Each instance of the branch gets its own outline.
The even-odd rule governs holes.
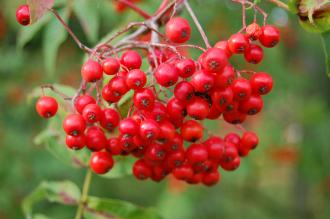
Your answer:
[[[286,10],[289,11],[289,9],[288,5],[284,3],[279,0],[267,0],[270,2],[277,5],[277,6]]]
[[[86,174],[83,186],[81,198],[79,204],[75,217],[75,219],[82,219],[83,215],[84,207],[87,201],[88,197],[88,193],[90,186],[92,177],[92,173],[90,169],[88,169]]]
[[[140,15],[146,19],[149,19],[151,16],[139,7],[137,6],[133,3],[129,1],[125,0],[116,0],[116,1],[121,3],[132,9],[132,10],[136,12]]]

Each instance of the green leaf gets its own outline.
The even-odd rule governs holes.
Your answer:
[[[45,215],[41,214],[37,214],[32,217],[34,219],[51,219]]]
[[[41,201],[46,200],[50,202],[54,202],[63,204],[68,205],[75,205],[78,201],[81,195],[79,188],[71,181],[63,181],[61,182],[43,182],[30,194],[23,200],[22,205],[22,209],[24,214],[26,218],[30,219],[35,218],[46,218],[39,215],[39,217],[33,217],[33,208],[37,203]]]
[[[323,46],[325,54],[325,58],[327,69],[327,74],[330,78],[330,31],[329,31],[325,33],[324,33],[321,35],[322,39]]]
[[[119,178],[127,176],[132,174],[132,167],[135,161],[134,158],[130,157],[124,157],[119,156],[115,157],[115,164],[113,168],[113,169],[106,174],[102,175],[99,175],[106,178]]]
[[[17,47],[20,49],[22,49],[27,43],[33,39],[33,38],[51,18],[50,14],[47,14],[40,19],[39,22],[33,24],[26,28],[21,28],[18,34],[17,43]]]
[[[84,216],[88,219],[107,218],[113,216],[117,217],[121,219],[162,219],[155,210],[149,208],[145,208],[139,207],[131,203],[125,201],[110,199],[103,199],[96,197],[88,197],[87,210],[85,210]]]
[[[95,0],[75,0],[74,3],[74,12],[78,18],[83,30],[85,33],[88,39],[91,43],[95,43],[96,42],[98,38],[98,34],[100,23],[100,19],[98,11],[99,2]]]
[[[60,46],[67,38],[68,34],[67,32],[61,23],[56,19],[52,19],[48,25],[46,27],[43,37],[43,51],[45,62],[45,66],[48,73],[52,74],[55,72],[56,66],[56,62],[58,50]],[[62,19],[67,23],[69,16],[69,11],[66,7],[65,9],[59,10],[58,12]]]
[[[30,13],[30,18],[31,23],[34,23],[42,17],[48,10],[48,9],[52,8],[53,4],[54,4],[55,0],[27,0],[27,4],[29,5]]]

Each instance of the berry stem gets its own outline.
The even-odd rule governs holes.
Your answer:
[[[44,95],[44,89],[47,88],[51,90],[55,93],[62,97],[65,100],[71,101],[70,100],[73,98],[63,93],[56,88],[51,84],[43,84],[45,85],[41,85],[41,87],[43,95]]]
[[[67,31],[79,47],[81,49],[85,52],[89,54],[90,54],[94,51],[93,50],[83,44],[73,32],[68,25],[60,16],[57,12],[57,11],[51,8],[52,9],[49,9],[55,16]]]
[[[289,9],[288,5],[284,3],[279,0],[267,0],[270,2],[277,5],[277,6],[286,10],[289,11]]]
[[[184,4],[187,9],[187,10],[194,22],[197,28],[200,33],[207,48],[211,48],[209,41],[205,33],[205,32],[202,27],[196,16],[187,0],[184,0]]]
[[[132,10],[136,12],[144,18],[147,19],[149,19],[151,16],[139,7],[132,3],[132,2],[125,0],[116,0],[116,1],[124,4],[128,7],[132,9]]]
[[[88,169],[85,177],[83,185],[81,198],[79,202],[78,208],[75,217],[75,219],[82,219],[84,210],[84,207],[86,203],[88,198],[88,194],[92,178],[92,173],[90,169]]]

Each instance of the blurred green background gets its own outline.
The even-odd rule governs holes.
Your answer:
[[[251,68],[268,72],[274,77],[275,87],[272,93],[265,98],[265,109],[261,114],[248,121],[243,127],[260,133],[260,147],[248,157],[242,160],[241,167],[235,172],[222,172],[222,182],[211,188],[200,186],[188,186],[172,180],[166,180],[161,183],[139,182],[131,176],[115,179],[108,179],[96,176],[93,178],[90,195],[126,200],[141,206],[154,207],[166,219],[216,219],[221,218],[240,219],[291,218],[326,219],[330,217],[330,81],[326,74],[320,35],[305,32],[299,25],[296,17],[268,3],[260,4],[269,14],[268,22],[279,26],[282,33],[282,42],[274,49],[265,49],[265,58],[261,65],[255,66],[245,64],[239,59],[235,59],[233,65],[239,69],[247,69]],[[34,109],[34,101],[27,101],[28,94],[36,87],[44,83],[57,83],[78,87],[80,79],[80,68],[83,58],[83,54],[70,38],[62,37],[54,17],[47,15],[42,21],[30,27],[23,28],[16,23],[15,12],[18,5],[22,4],[24,0],[1,0],[0,5],[0,203],[0,219],[22,218],[21,201],[42,181],[71,180],[81,187],[86,170],[73,168],[59,161],[42,146],[34,145],[33,138],[46,127],[46,122],[39,118]],[[69,25],[82,41],[90,46],[94,45],[105,35],[131,20],[140,19],[132,11],[120,15],[114,11],[110,1],[92,0],[75,0],[74,5],[79,3],[80,13],[71,13]],[[212,43],[227,38],[241,27],[241,7],[227,0],[200,0],[192,4]],[[76,208],[43,202],[34,209],[53,218],[73,218]],[[221,121],[209,122],[213,132],[222,136],[234,129],[223,125]],[[149,0],[140,5],[148,11],[155,10],[161,0],[153,1]],[[194,28],[191,42],[201,43],[200,37]],[[61,0],[57,6],[60,10],[65,1]],[[188,17],[185,11],[182,15]]]

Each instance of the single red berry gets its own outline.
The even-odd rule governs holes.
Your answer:
[[[253,64],[257,64],[261,62],[263,58],[263,49],[259,46],[255,44],[251,44],[250,47],[245,50],[244,55],[246,61]]]
[[[235,111],[227,112],[223,113],[223,117],[225,121],[231,124],[240,124],[244,122],[246,118],[246,114],[233,110]]]
[[[262,33],[259,38],[260,43],[264,46],[268,48],[271,48],[277,45],[280,40],[280,32],[275,26],[269,25],[267,25],[262,27]]]
[[[232,143],[226,141],[225,144],[225,148],[224,153],[221,159],[220,163],[225,163],[232,162],[235,158],[239,157],[237,147]]]
[[[96,103],[95,99],[91,96],[87,94],[83,95],[82,95],[77,98],[74,103],[75,108],[81,115],[82,113],[84,108],[89,104],[94,104]]]
[[[208,116],[210,109],[208,101],[203,98],[199,97],[196,97],[188,103],[186,107],[188,115],[193,118],[197,120],[203,120]]]
[[[126,77],[126,83],[128,87],[135,90],[144,87],[147,81],[146,74],[142,71],[138,69],[134,69],[130,71],[129,71]]]
[[[252,95],[246,100],[240,102],[239,107],[239,111],[246,114],[250,115],[254,115],[260,112],[263,107],[263,102],[262,98],[258,95]]]
[[[240,158],[238,155],[233,161],[227,162],[220,162],[220,165],[224,170],[229,171],[233,171],[237,169],[240,165]]]
[[[241,33],[237,33],[235,34],[234,34],[229,38],[228,43],[229,48],[232,53],[239,54],[244,53],[245,51],[249,46],[249,40],[247,36]]]
[[[96,126],[91,126],[93,127],[89,127],[86,132],[86,146],[92,151],[99,151],[108,147],[108,142],[104,133],[101,129]]]
[[[224,140],[227,142],[234,144],[236,147],[240,142],[240,138],[238,134],[234,133],[229,133],[225,136]]]
[[[94,123],[100,120],[101,116],[101,111],[100,107],[96,104],[89,104],[84,107],[82,115],[86,122],[89,123]]]
[[[177,70],[173,65],[165,63],[161,63],[163,64],[160,64],[156,70],[155,69],[154,75],[157,81],[160,85],[165,87],[169,87],[175,84],[178,80],[179,74]]]
[[[122,65],[123,65],[130,70],[135,69],[139,69],[141,67],[142,63],[142,59],[138,52],[131,50],[129,50],[122,54],[121,59],[120,61]]]
[[[193,177],[185,181],[188,183],[191,184],[198,184],[202,182],[203,177],[203,173],[197,173],[193,175]]]
[[[109,82],[110,89],[114,96],[121,96],[127,93],[129,89],[129,88],[126,83],[125,78],[121,76],[114,76]]]
[[[95,82],[100,79],[102,78],[103,72],[102,66],[96,61],[90,59],[82,66],[81,73],[81,74],[84,80],[88,82]]]
[[[173,170],[175,168],[182,166],[185,160],[185,155],[183,151],[176,151],[178,152],[173,152],[167,155],[165,159],[166,167],[171,170]]]
[[[107,108],[103,110],[102,110],[101,114],[100,123],[101,126],[109,131],[113,131],[118,125],[120,120],[120,114],[115,110],[111,108]]]
[[[120,67],[120,62],[115,58],[110,57],[106,59],[102,62],[102,66],[104,73],[105,71],[105,74],[109,75],[113,75],[117,73],[119,71]]]
[[[231,85],[235,78],[235,70],[231,65],[227,65],[222,71],[222,72],[215,75],[214,78],[214,87],[221,89],[223,89]]]
[[[30,23],[30,10],[28,5],[22,5],[18,7],[16,11],[16,18],[17,22],[24,26],[29,25]]]
[[[138,160],[134,163],[133,168],[133,174],[137,179],[142,180],[149,179],[147,178],[151,177],[152,171],[151,167],[146,164],[144,160]]]
[[[196,66],[194,60],[190,59],[184,59],[177,61],[175,64],[175,66],[178,72],[179,76],[183,78],[187,78],[191,76],[195,72],[196,68]]]
[[[214,47],[222,50],[226,53],[228,59],[229,58],[232,56],[232,52],[230,50],[228,43],[228,41],[221,41],[217,42],[214,46]]]
[[[119,101],[121,99],[122,95],[117,92],[113,92],[113,91],[110,85],[108,84],[106,84],[102,89],[102,98],[106,101],[110,103],[115,103]]]
[[[100,151],[102,152],[96,152],[92,153],[90,160],[90,166],[93,171],[97,174],[104,174],[111,170],[114,164],[114,161],[110,153],[105,151]]]
[[[70,114],[64,119],[63,124],[63,128],[65,132],[69,135],[76,136],[83,134],[84,131],[86,127],[86,123],[82,116],[78,114]]]
[[[219,182],[221,177],[219,172],[216,169],[215,171],[209,172],[204,174],[203,176],[202,183],[207,186],[212,186],[218,183]]]
[[[218,119],[221,116],[222,112],[222,111],[218,109],[215,105],[216,104],[212,104],[210,108],[209,113],[207,116],[207,119],[214,120]]]
[[[175,18],[171,18],[167,23],[165,29],[165,33],[168,39],[169,38],[172,42],[177,43],[183,43],[187,42],[190,38],[191,30],[189,22],[185,19],[180,17],[173,17]]]
[[[188,120],[182,125],[181,130],[181,135],[184,140],[190,142],[194,142],[202,138],[204,129],[202,125],[198,122],[194,120]]]
[[[211,94],[212,102],[215,107],[221,111],[224,111],[227,105],[232,103],[234,96],[232,89],[229,86],[227,89],[221,90],[217,89],[212,91]]]
[[[185,103],[182,101],[181,101],[174,97],[173,97],[168,101],[167,106],[167,112],[170,118],[175,119],[175,120],[180,119],[186,116],[187,115]]]
[[[119,145],[119,141],[118,138],[114,137],[113,138],[109,138],[108,143],[106,147],[106,150],[113,155],[120,155],[122,151],[122,148],[120,144]]]
[[[156,182],[159,182],[163,180],[168,174],[169,173],[168,170],[165,169],[163,165],[156,165],[158,166],[153,166],[152,168],[152,172],[151,179]]]
[[[203,70],[199,70],[201,71],[196,71],[192,76],[190,83],[194,86],[196,92],[200,92],[202,93],[210,91],[213,88],[215,79],[213,74],[211,73],[209,73]]]
[[[174,169],[172,173],[173,173],[173,175],[176,179],[185,181],[189,180],[193,177],[194,173],[192,168],[191,166],[186,164],[187,165],[183,165]]]
[[[120,136],[119,134],[118,141],[119,145],[121,146],[122,152],[121,154],[123,155],[127,155],[137,148],[137,146],[135,144],[133,135],[127,134],[121,134]]]
[[[168,117],[167,113],[167,109],[165,105],[160,102],[156,101],[154,104],[154,105],[151,111],[151,119],[152,117],[155,121],[160,122],[167,118]]]
[[[160,127],[156,121],[151,119],[145,119],[140,125],[139,134],[142,139],[147,140],[153,140],[157,138],[160,132]]]
[[[209,159],[217,161],[219,161],[222,157],[224,155],[225,145],[224,141],[221,138],[217,137],[211,137],[208,139],[203,143],[206,147],[208,151],[208,153]]]
[[[258,24],[254,22],[254,23],[251,24],[246,27],[246,33],[252,41],[253,40],[258,40],[262,33],[262,29],[261,28]]]
[[[259,139],[257,135],[253,132],[247,131],[246,133],[245,131],[241,139],[240,144],[241,144],[243,148],[252,149],[256,148],[257,144],[258,146],[259,140]]]
[[[165,149],[170,152],[180,151],[184,150],[183,145],[183,139],[181,135],[177,133],[175,133],[174,137],[166,144],[166,148]]]
[[[182,101],[187,101],[191,100],[194,95],[194,88],[190,83],[185,81],[180,81],[175,87],[174,92],[174,96],[178,99]]]
[[[247,79],[243,78],[238,78],[234,80],[231,86],[234,95],[234,99],[240,101],[245,100],[249,98],[252,92],[252,89],[250,83]]]
[[[157,164],[165,159],[166,152],[162,145],[155,143],[151,145],[150,145],[146,151],[145,154],[145,159],[149,161],[150,163]]]
[[[201,64],[206,71],[212,73],[219,73],[228,63],[228,59],[226,53],[222,49],[216,48],[211,48],[206,51]]]
[[[126,134],[132,136],[137,135],[139,131],[139,128],[137,123],[131,118],[127,118],[122,120],[121,120],[119,124],[119,129],[120,133],[125,135]]]
[[[149,88],[144,88],[146,89],[142,89],[135,91],[133,99],[134,105],[137,108],[143,110],[149,110],[153,108],[155,101],[156,97],[153,91]]]
[[[83,148],[86,144],[86,140],[85,135],[74,136],[68,135],[66,137],[66,144],[68,147],[69,148],[75,150],[79,150]]]
[[[191,144],[187,150],[186,152],[186,156],[188,161],[191,165],[197,165],[202,163],[208,159],[208,153],[207,149],[204,145],[200,144]]]
[[[253,93],[255,94],[264,95],[268,93],[272,90],[273,86],[273,81],[272,77],[268,74],[264,72],[258,72],[260,73],[256,73],[251,77],[250,82],[252,89]]]
[[[166,120],[165,120],[159,123],[159,125],[160,131],[157,140],[162,142],[165,143],[170,142],[174,138],[176,133],[175,126],[170,122]]]
[[[46,118],[46,119],[54,116],[57,112],[58,108],[58,104],[55,98],[48,96],[41,96],[43,97],[39,98],[35,106],[37,112],[41,117]]]

